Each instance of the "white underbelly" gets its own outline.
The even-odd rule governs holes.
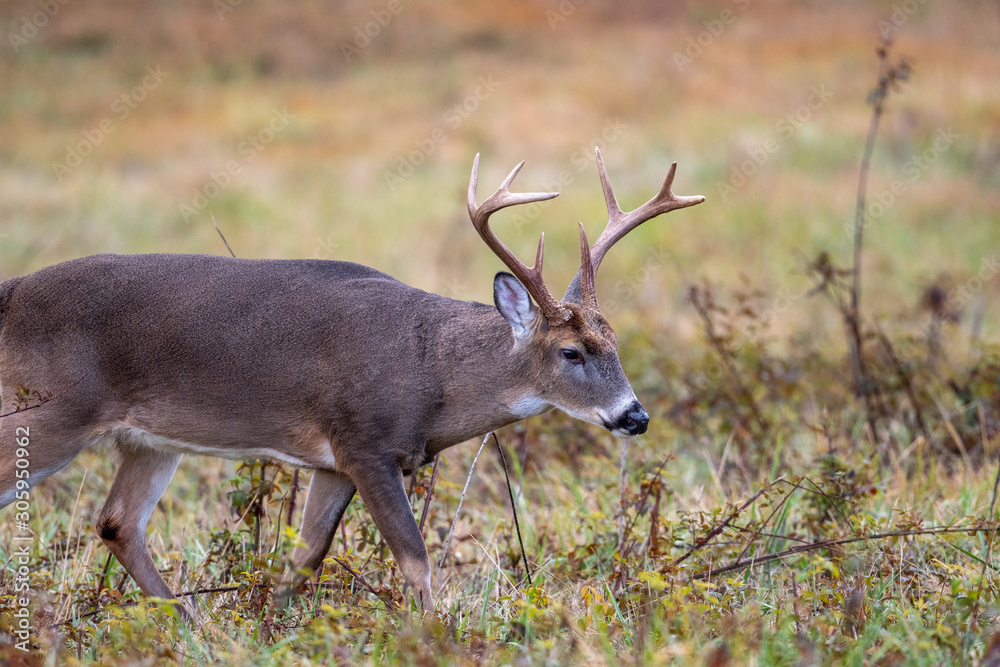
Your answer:
[[[118,441],[125,440],[130,446],[145,447],[158,451],[182,454],[208,456],[234,460],[243,460],[257,458],[270,459],[298,467],[334,470],[336,463],[328,440],[318,445],[319,453],[307,458],[300,458],[278,450],[266,448],[216,447],[172,439],[132,426],[121,425],[113,428],[111,432],[103,435],[94,443],[110,440]]]

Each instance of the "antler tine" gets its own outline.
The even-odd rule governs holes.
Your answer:
[[[606,227],[595,242],[592,249],[592,257],[595,273],[608,249],[624,236],[643,223],[667,212],[695,205],[705,201],[705,196],[677,196],[672,193],[672,186],[676,171],[677,163],[673,162],[658,193],[646,203],[630,212],[623,212],[618,204],[614,191],[607,174],[599,148],[595,148],[599,173],[607,206],[609,219]]]
[[[588,241],[583,223],[579,222],[579,227],[581,250],[581,267],[579,275],[580,279],[581,302],[584,307],[598,310],[598,304],[596,290],[596,274],[592,259],[591,249]]]
[[[555,300],[546,287],[542,278],[542,270],[544,246],[544,233],[540,238],[534,266],[526,267],[506,246],[495,234],[489,226],[489,218],[494,212],[510,206],[547,200],[556,197],[559,193],[510,193],[509,186],[525,163],[519,163],[504,180],[498,189],[479,206],[476,202],[476,194],[478,178],[479,153],[474,160],[468,195],[468,211],[473,225],[485,243],[510,270],[513,275],[521,282],[538,305],[548,320],[557,321],[564,319],[564,310]]]
[[[672,186],[676,171],[677,163],[673,162],[658,194],[641,206],[630,212],[622,212],[608,176],[600,150],[595,147],[597,165],[608,212],[608,224],[590,249],[590,263],[593,271],[587,271],[582,261],[581,269],[570,284],[563,298],[563,302],[572,302],[585,304],[592,301],[596,308],[596,290],[591,296],[586,281],[596,280],[588,277],[589,272],[595,276],[604,255],[616,242],[643,223],[664,213],[704,202],[705,196],[677,196],[672,193]]]
[[[609,216],[609,225],[613,219],[622,216],[622,211],[618,203],[612,186],[606,171],[602,155],[598,147],[595,147],[597,165],[608,212]]]

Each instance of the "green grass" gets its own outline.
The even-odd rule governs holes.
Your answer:
[[[544,190],[562,176],[561,197],[530,212],[498,215],[498,232],[522,258],[546,232],[546,278],[557,293],[577,269],[576,219],[595,237],[606,218],[591,151],[599,143],[622,205],[630,209],[652,195],[674,159],[678,194],[706,194],[707,203],[649,224],[616,247],[601,266],[600,300],[619,334],[623,365],[653,419],[648,434],[630,446],[625,504],[629,547],[619,548],[618,442],[603,432],[552,413],[503,430],[534,587],[527,586],[497,455],[485,449],[469,488],[444,569],[435,569],[477,446],[458,446],[443,457],[426,527],[439,605],[434,619],[411,613],[392,560],[358,500],[330,552],[363,572],[375,596],[329,559],[318,588],[286,610],[273,608],[268,573],[283,568],[296,533],[285,531],[292,473],[270,465],[258,554],[252,513],[239,521],[259,479],[227,462],[186,458],[149,524],[149,545],[174,590],[239,589],[203,593],[198,624],[187,628],[141,596],[95,535],[93,524],[117,467],[112,452],[89,452],[32,492],[33,654],[39,664],[449,664],[984,664],[1000,652],[996,546],[989,543],[1000,412],[1000,295],[994,276],[955,306],[957,323],[943,324],[939,364],[927,362],[925,287],[966,285],[1000,246],[997,59],[994,6],[924,7],[900,31],[896,51],[912,58],[915,76],[890,98],[876,147],[869,190],[873,196],[903,178],[907,189],[866,232],[863,308],[869,330],[878,322],[901,352],[930,436],[922,440],[901,376],[875,338],[867,345],[885,408],[875,442],[851,390],[841,316],[814,288],[806,267],[824,250],[841,266],[849,257],[858,168],[870,111],[863,101],[874,84],[876,25],[894,6],[750,6],[681,73],[672,56],[732,2],[665,11],[657,4],[615,9],[584,2],[553,32],[541,4],[409,4],[354,62],[345,63],[339,49],[370,17],[367,3],[336,8],[312,1],[276,8],[244,2],[220,20],[210,4],[181,3],[166,15],[143,3],[69,3],[21,53],[0,51],[0,279],[97,252],[227,252],[212,227],[212,215],[239,256],[341,258],[374,266],[422,289],[487,303],[497,262],[469,227],[463,202],[473,155],[482,152],[480,198],[522,158],[521,191]],[[116,127],[60,182],[50,165],[109,116]],[[150,65],[170,72],[124,119],[113,113],[115,98],[137,86]],[[721,309],[711,312],[723,349],[712,345],[685,289],[704,282]],[[181,210],[231,160],[240,172],[194,217]],[[769,138],[778,149],[728,197],[718,189]],[[777,125],[822,84],[834,93],[788,136]],[[906,169],[949,126],[961,136],[911,182]],[[239,148],[284,108],[294,119],[250,159]],[[826,539],[864,538],[709,575],[726,565]],[[438,128],[445,136],[395,188],[385,178]],[[481,76],[501,82],[458,124],[447,113],[475,93]],[[24,2],[0,9],[0,34],[7,35],[35,5]],[[0,612],[0,660],[22,656],[7,643],[13,618]],[[0,563],[11,555],[11,509],[0,515]],[[10,600],[14,583],[9,565],[0,576],[0,600]],[[729,517],[728,527],[698,549],[691,548]],[[870,538],[914,527],[926,534]],[[929,534],[935,526],[962,526],[964,532]]]

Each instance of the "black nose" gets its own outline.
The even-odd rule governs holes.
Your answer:
[[[649,421],[649,416],[638,401],[635,401],[620,418],[615,426],[631,435],[639,435],[645,433],[647,429]]]

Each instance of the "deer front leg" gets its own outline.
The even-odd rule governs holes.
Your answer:
[[[181,454],[165,453],[143,447],[120,447],[121,463],[109,494],[95,526],[98,534],[112,553],[147,595],[163,598],[175,598],[156,568],[147,547],[145,530],[151,513],[174,474],[180,460]],[[182,614],[189,615],[189,610],[181,605]]]
[[[416,596],[425,612],[434,612],[434,602],[431,586],[431,570],[425,543],[416,523],[405,489],[401,468],[396,464],[371,464],[353,476],[359,492],[368,511],[389,547],[407,583],[413,587]]]
[[[284,601],[296,594],[312,572],[316,571],[328,552],[337,527],[356,490],[353,481],[342,473],[314,470],[308,491],[303,516],[301,537],[307,546],[296,547],[292,559],[295,571],[290,583],[279,595],[279,601]]]

